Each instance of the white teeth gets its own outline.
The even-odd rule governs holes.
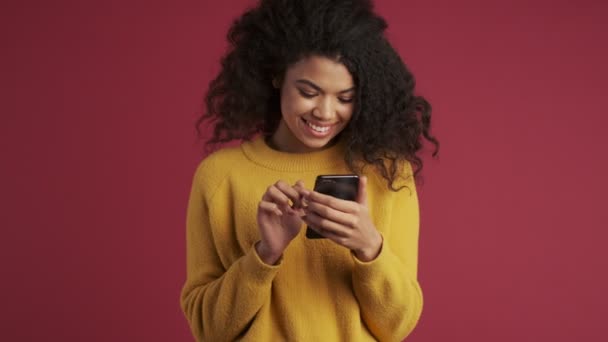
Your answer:
[[[327,131],[331,128],[329,127],[322,127],[314,125],[308,122],[307,121],[307,125],[317,132],[322,133],[328,132]]]

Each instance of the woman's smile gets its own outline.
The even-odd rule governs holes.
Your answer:
[[[324,124],[307,120],[303,118],[301,118],[305,126],[306,131],[310,133],[314,137],[324,138],[331,135],[333,132],[333,128],[337,125],[331,124],[326,123]]]

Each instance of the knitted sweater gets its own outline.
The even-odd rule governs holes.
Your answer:
[[[319,152],[296,154],[272,150],[260,137],[236,147],[224,148],[205,158],[195,171],[187,212],[187,277],[181,293],[181,306],[195,338],[200,341],[400,341],[413,330],[421,314],[423,299],[417,279],[417,265],[419,222],[418,199],[409,163],[405,165],[399,184],[408,186],[397,192],[388,190],[386,181],[368,168],[362,173],[368,176],[368,205],[373,222],[383,237],[383,246],[377,258],[370,262],[361,262],[347,249],[327,239],[306,239],[305,226],[287,248],[277,265],[268,265],[262,261],[253,247],[259,238],[256,216],[258,204],[267,187],[282,179],[292,185],[301,178],[307,188],[312,188],[317,174],[351,174],[344,161],[344,146],[340,143]]]

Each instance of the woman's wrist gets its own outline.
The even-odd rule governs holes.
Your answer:
[[[382,248],[383,243],[383,239],[380,233],[376,232],[375,237],[371,240],[369,245],[359,250],[352,251],[357,259],[363,262],[369,262],[374,260],[379,254]]]
[[[280,258],[282,253],[273,253],[268,247],[261,239],[255,246],[256,251],[261,260],[265,263],[269,265],[276,265],[276,264]]]

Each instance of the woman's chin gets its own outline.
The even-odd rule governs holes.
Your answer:
[[[328,147],[332,145],[334,136],[327,136],[329,137],[321,138],[317,138],[311,139],[310,137],[306,137],[302,139],[299,139],[302,146],[305,150],[312,151],[321,150]]]

